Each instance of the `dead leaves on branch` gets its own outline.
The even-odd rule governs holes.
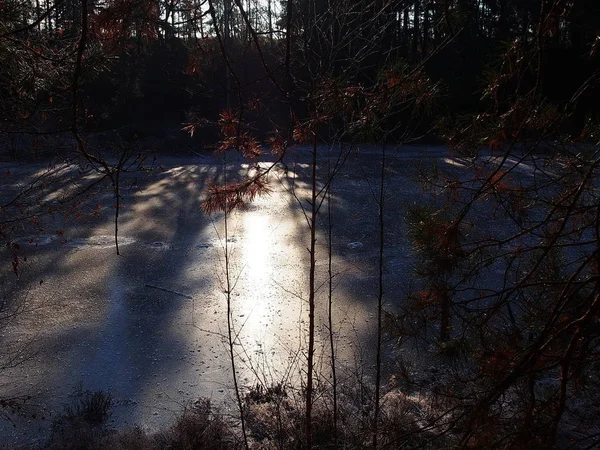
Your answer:
[[[229,150],[235,150],[239,152],[245,157],[249,159],[254,159],[263,153],[261,146],[253,135],[247,130],[245,130],[241,120],[241,114],[237,111],[230,109],[226,109],[221,112],[218,123],[221,132],[222,138],[217,150],[219,152],[223,152]]]
[[[203,203],[202,207],[205,213],[210,214],[220,211],[231,212],[237,209],[243,209],[258,196],[270,193],[267,176],[271,168],[263,169],[257,163],[246,180],[221,185],[214,182],[208,190],[208,198]],[[238,152],[248,160],[255,160],[264,153],[263,147],[251,132],[251,127],[243,122],[243,116],[240,110],[228,109],[221,111],[217,124],[221,134],[221,139],[214,153],[221,154],[232,150]],[[278,161],[282,158],[289,147],[289,142],[285,138],[280,130],[276,129],[266,143],[272,154],[278,156]],[[183,129],[193,136],[198,128],[213,125],[209,121],[202,119],[196,119],[193,123],[188,123]]]
[[[235,135],[240,132],[241,119],[240,121],[240,113],[230,108],[226,109],[222,110],[219,116],[218,124],[222,135],[227,138]]]
[[[316,138],[319,125],[323,124],[327,121],[328,117],[326,116],[322,116],[303,122],[299,122],[295,124],[293,131],[293,138],[295,142],[302,144],[307,144],[312,142]]]
[[[350,133],[377,141],[381,135],[386,135],[399,127],[395,115],[406,111],[430,107],[437,96],[437,87],[420,71],[409,71],[404,67],[386,69],[370,89],[327,76],[308,97],[309,102],[314,108],[307,118],[300,120],[292,116],[293,129],[292,134],[293,143],[306,144],[318,141],[319,130],[340,119],[345,122]],[[266,178],[267,171],[259,171],[247,180],[222,186],[214,185],[209,189],[208,196],[203,208],[208,213],[219,211],[229,211],[244,207],[258,195],[269,192]],[[225,109],[219,114],[218,124],[222,137],[217,148],[218,153],[234,150],[240,152],[245,158],[253,160],[259,157],[263,152],[262,146],[254,136],[249,126],[243,122],[243,109]],[[281,159],[291,144],[277,129],[267,141],[272,153]],[[185,130],[192,134],[200,125],[194,123],[186,125]],[[249,106],[252,111],[260,110],[260,104],[251,99]]]
[[[249,159],[255,159],[263,153],[261,146],[253,136],[249,132],[245,132],[238,135],[227,137],[221,140],[221,142],[217,151],[222,152],[233,149],[238,151],[245,157]]]
[[[381,95],[393,103],[391,104],[404,104],[409,103],[415,108],[415,112],[420,112],[421,108],[427,109],[433,106],[439,95],[439,86],[431,81],[421,70],[412,71],[408,71],[408,67],[402,66],[385,70],[381,77],[380,87]]]
[[[271,153],[277,156],[283,156],[288,148],[288,143],[279,130],[276,130],[274,134],[267,140],[267,142],[271,149]]]
[[[202,207],[205,213],[212,214],[219,211],[228,212],[238,209],[243,209],[259,195],[269,194],[270,190],[261,173],[243,182],[221,185],[214,184],[209,188],[208,195],[208,199],[203,203]]]
[[[182,129],[182,130],[190,135],[192,138],[198,129],[206,127],[210,125],[210,123],[207,119],[203,118],[196,118],[193,122],[185,123]]]

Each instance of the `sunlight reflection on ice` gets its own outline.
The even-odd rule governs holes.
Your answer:
[[[268,291],[269,280],[273,270],[269,256],[270,240],[269,221],[267,216],[260,214],[246,214],[244,220],[246,239],[246,244],[244,258],[244,277],[247,281],[249,289],[247,297],[243,308],[245,315],[242,320],[244,321],[244,331],[256,342],[265,341],[265,327],[268,323],[269,307]]]
[[[267,257],[268,242],[269,238],[268,227],[268,221],[267,217],[263,215],[247,214],[245,217],[245,224],[247,241],[245,259],[245,263],[250,283],[263,282],[266,280],[267,273],[269,270],[269,261]]]
[[[465,164],[463,164],[455,159],[447,158],[447,157],[443,159],[444,162],[448,164],[460,167],[466,167]]]

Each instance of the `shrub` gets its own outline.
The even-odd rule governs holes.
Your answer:
[[[241,448],[237,441],[237,438],[232,428],[221,415],[217,414],[211,404],[210,400],[202,398],[194,403],[191,407],[186,408],[166,436],[165,448],[187,450],[211,450],[232,449]]]
[[[109,432],[105,425],[110,417],[113,401],[110,393],[102,391],[85,391],[78,394],[80,398],[71,405],[65,406],[63,413],[57,416],[52,423],[52,433],[46,448],[53,449],[63,449],[82,450],[106,448],[104,444]]]

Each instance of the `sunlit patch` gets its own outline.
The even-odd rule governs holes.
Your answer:
[[[259,162],[248,164],[250,163],[243,163],[239,166],[243,169],[247,169],[246,170],[250,169],[254,169],[257,167],[264,170],[270,168],[273,163],[269,162],[266,162],[262,161],[264,162]]]
[[[451,159],[446,157],[444,160],[445,163],[459,167],[466,167],[465,165],[461,163],[454,159]]]
[[[506,157],[491,156],[481,159],[484,161],[493,164],[496,166],[501,166],[507,170],[513,171],[517,171],[522,173],[526,173],[533,174],[535,169],[532,165],[525,162],[521,159],[511,158],[513,157]]]
[[[70,173],[77,173],[79,170],[79,166],[71,164],[61,164],[53,166],[46,166],[38,170],[33,174],[32,178],[37,179],[42,177],[55,176],[65,176]]]
[[[243,276],[247,281],[251,295],[250,299],[241,306],[242,314],[241,321],[244,325],[244,334],[248,335],[257,342],[263,340],[264,328],[269,322],[269,290],[270,276],[273,272],[269,255],[270,242],[269,221],[268,216],[260,214],[246,214],[244,218],[245,234],[245,246]]]
[[[177,166],[179,167],[174,167],[163,172],[166,175],[174,176],[178,176],[190,170],[190,167],[186,166]]]
[[[247,242],[246,246],[245,263],[245,269],[250,283],[258,282],[263,283],[266,281],[269,270],[269,262],[267,255],[269,237],[268,228],[268,217],[261,214],[247,214],[245,217],[245,229]]]
[[[93,236],[81,238],[76,238],[66,241],[64,245],[69,247],[73,247],[77,249],[89,248],[91,247],[100,249],[111,248],[115,246],[115,239],[114,235],[96,235],[98,236]],[[122,236],[118,236],[118,242],[119,246],[129,245],[134,243],[137,241],[132,237]]]

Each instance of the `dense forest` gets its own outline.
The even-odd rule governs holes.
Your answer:
[[[237,153],[254,168],[246,174],[197,186],[206,196],[200,208],[224,221],[224,294],[227,308],[225,328],[234,388],[235,420],[221,419],[206,401],[195,404],[166,435],[100,433],[111,400],[102,393],[91,394],[55,422],[49,448],[557,448],[590,449],[600,447],[600,358],[600,199],[598,195],[600,96],[600,5],[597,0],[34,0],[0,0],[0,160],[30,164],[61,159],[98,175],[92,181],[84,178],[63,206],[81,205],[78,200],[103,182],[114,192],[114,231],[117,254],[123,179],[132,173],[152,171],[148,158],[183,154]],[[291,189],[307,231],[306,347],[303,351],[301,387],[277,385],[244,389],[235,374],[239,363],[232,297],[236,282],[230,270],[229,218],[272,190],[272,173],[288,174],[291,151],[306,153],[306,198]],[[369,187],[376,222],[371,233],[377,245],[374,288],[376,329],[374,374],[350,395],[337,383],[333,317],[332,204],[339,173],[360,143],[377,147],[377,179]],[[425,194],[401,213],[387,209],[392,197],[390,159],[414,143],[447,146],[448,165],[416,168],[416,177]],[[43,201],[28,206],[23,199],[40,187],[39,179],[25,185],[16,196],[0,196],[0,237],[5,248],[0,269],[18,278],[26,259],[15,238],[38,224]],[[391,245],[388,231],[401,222],[410,245],[411,271],[403,282],[402,304],[387,309],[386,256]],[[323,353],[331,352],[326,384],[316,368],[316,313],[328,285],[328,339]],[[2,295],[0,327],[14,319],[9,290]],[[18,415],[22,399],[3,398],[0,391],[0,408]],[[388,347],[413,352],[383,367]],[[319,286],[319,258],[329,263],[325,282]],[[334,165],[320,163],[324,147]],[[319,253],[322,242],[328,243],[329,253]],[[255,162],[267,154],[267,165]]]
[[[2,73],[2,133],[57,132],[71,128],[73,97],[77,97],[77,125],[92,130],[113,129],[135,124],[140,131],[152,121],[183,123],[194,117],[213,123],[221,110],[242,101],[249,115],[263,104],[268,109],[252,116],[262,134],[270,132],[273,125],[265,116],[275,116],[292,100],[298,119],[308,115],[305,100],[312,90],[334,80],[337,87],[371,87],[386,69],[391,75],[403,63],[410,71],[419,70],[440,88],[435,100],[438,114],[423,123],[421,133],[437,137],[442,134],[432,126],[439,115],[455,117],[486,112],[502,95],[502,108],[509,110],[509,90],[523,94],[535,85],[539,96],[554,105],[565,105],[597,68],[596,44],[599,12],[593,0],[571,2],[503,1],[325,2],[231,2],[35,2],[5,1],[2,6]],[[571,118],[563,132],[580,133],[598,98],[592,85],[572,107]],[[507,78],[518,76],[518,87]]]

